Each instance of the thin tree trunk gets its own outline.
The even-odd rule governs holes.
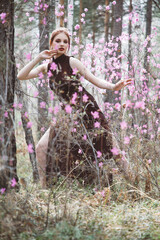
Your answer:
[[[81,15],[83,11],[83,4],[82,0],[78,0],[80,1],[80,5],[79,8],[80,6],[79,11],[79,26],[80,24],[79,33],[79,57],[78,57],[80,61],[81,59],[81,51],[82,37],[82,24],[81,20],[82,16]]]
[[[68,0],[68,6],[72,6],[69,8],[68,9],[68,20],[67,24],[68,22],[67,27],[68,29],[70,34],[71,34],[72,37],[73,33],[73,18],[74,4],[73,0]],[[72,51],[72,38],[71,36],[71,41],[70,45],[69,54],[70,55]]]
[[[6,13],[6,22],[4,23],[0,22],[0,56],[1,54],[0,61],[0,86],[1,84],[0,91],[0,163],[0,188],[3,187],[8,188],[10,185],[10,180],[14,178],[18,181],[17,171],[16,169],[17,165],[16,150],[15,127],[15,121],[13,105],[14,101],[15,87],[15,70],[14,47],[14,1],[8,0],[10,1],[0,0],[0,6],[1,12]],[[2,186],[4,181],[6,186]],[[18,189],[18,183],[17,187]]]
[[[108,42],[109,36],[108,38],[109,30],[109,11],[106,10],[105,13],[105,18],[104,22],[105,26],[104,25],[105,35],[105,42]],[[106,7],[110,5],[109,4],[110,0],[105,0],[105,5]]]
[[[63,14],[60,18],[60,27],[64,27],[64,16],[65,12],[64,8],[61,8],[61,12],[63,12]],[[64,6],[64,0],[60,0],[60,5],[63,6]]]
[[[55,13],[55,18],[56,28],[59,28],[60,26],[60,18],[58,16],[57,17]],[[59,10],[58,5],[59,7],[59,0],[55,0],[55,12],[58,12]]]
[[[26,118],[25,116],[25,112],[27,112],[26,102],[24,100],[24,96],[23,91],[21,85],[19,81],[17,81],[16,86],[16,93],[18,98],[18,102],[22,103],[23,104],[23,108],[21,110],[21,118],[23,127],[25,134],[25,138],[27,146],[30,144],[32,144],[33,153],[29,153],[30,161],[32,166],[33,176],[33,181],[36,182],[40,179],[39,178],[37,164],[35,150],[35,145],[33,137],[32,130],[31,128],[27,128],[27,123],[29,122],[29,118]]]
[[[112,24],[111,33],[113,37],[113,43],[118,43],[116,54],[117,59],[121,54],[121,41],[119,39],[122,33],[122,26],[123,8],[123,0],[119,0],[115,2],[117,4],[112,7]],[[106,96],[105,101],[108,102],[112,103],[116,103],[116,100],[114,99],[118,98],[119,100],[120,93],[116,94],[108,90],[106,90]],[[115,83],[119,80],[121,79],[121,70],[120,68],[117,72],[119,76],[118,79],[113,79],[113,83]],[[122,61],[120,60],[119,60],[120,62]]]
[[[128,71],[130,71],[132,66],[132,56],[131,52],[132,42],[131,36],[132,32],[132,19],[129,19],[128,30],[129,39],[128,44]],[[130,16],[131,14],[133,9],[132,0],[130,0],[129,11]]]
[[[48,112],[46,108],[41,108],[40,105],[42,101],[46,103],[47,105],[48,101],[48,82],[47,84],[46,79],[44,76],[45,82],[46,83],[41,83],[44,85],[39,84],[38,87],[39,94],[40,98],[38,98],[38,129],[39,139],[42,135],[41,128],[44,127],[47,129],[48,127],[48,120],[47,122],[48,116]],[[45,11],[41,10],[40,12],[39,10],[39,34],[40,38],[39,45],[39,52],[43,51],[44,50],[49,49],[49,21],[49,9],[48,7]],[[49,0],[48,0],[43,1],[49,5]]]

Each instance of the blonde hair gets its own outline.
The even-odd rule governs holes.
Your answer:
[[[56,29],[51,33],[51,36],[49,41],[50,49],[51,47],[51,46],[55,37],[60,33],[63,33],[67,36],[68,40],[68,46],[69,44],[68,49],[69,51],[70,45],[70,36],[67,28],[61,27]]]

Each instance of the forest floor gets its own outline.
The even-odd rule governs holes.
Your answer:
[[[123,239],[129,240],[140,239],[156,240],[160,239],[160,201],[152,196],[127,184],[119,174],[115,174],[113,185],[109,188],[104,188],[99,191],[95,191],[94,187],[91,186],[85,187],[77,181],[68,179],[65,181],[63,177],[54,185],[52,189],[41,189],[40,185],[32,183],[32,170],[26,149],[25,144],[23,144],[17,149],[18,165],[18,175],[21,187],[19,192],[13,191],[5,195],[0,195],[0,239],[7,240],[66,240],[119,240]]]

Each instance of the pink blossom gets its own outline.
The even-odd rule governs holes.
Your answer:
[[[85,17],[85,13],[83,13],[80,15],[84,18]]]
[[[100,162],[99,165],[100,168],[104,167],[103,166],[103,162]]]
[[[4,117],[7,118],[8,118],[8,114],[7,110],[4,114]]]
[[[51,107],[48,108],[49,113],[52,113],[53,112],[53,108]]]
[[[115,105],[115,109],[119,111],[121,110],[121,104],[117,103]]]
[[[33,123],[29,121],[27,124],[27,128],[31,128],[33,124],[31,124]]]
[[[121,126],[122,131],[123,130],[127,128],[127,123],[124,121],[123,120],[120,124]]]
[[[26,58],[27,60],[31,60],[32,56],[31,58],[31,53],[27,53],[29,54],[26,54]]]
[[[79,154],[82,154],[82,150],[80,148],[78,151]]]
[[[54,114],[56,115],[59,111],[59,106],[55,106],[54,109]]]
[[[31,23],[34,19],[34,17],[30,17],[29,20]]]
[[[71,102],[72,104],[76,104],[76,101],[75,101],[78,95],[77,96],[77,92],[76,91],[73,95],[72,100],[71,98]]]
[[[45,127],[43,127],[39,130],[42,132],[46,131],[45,130]]]
[[[76,75],[78,73],[78,69],[76,68],[74,68],[72,73],[74,74],[72,75]]]
[[[47,74],[49,78],[53,76],[52,72],[49,70]]]
[[[148,161],[148,164],[151,164],[152,162],[152,160],[150,158]]]
[[[100,128],[100,123],[99,122],[95,122],[94,125],[95,128]]]
[[[136,102],[135,107],[136,108],[145,109],[145,102],[143,101],[138,101],[140,102]]]
[[[51,69],[52,70],[56,70],[57,66],[54,62],[51,64],[50,70]]]
[[[84,89],[80,86],[78,88],[79,93],[80,92]]]
[[[11,186],[14,187],[15,187],[17,183],[15,178],[14,177],[11,181]]]
[[[46,103],[44,102],[40,102],[40,108],[45,108],[46,107]]]
[[[83,140],[87,140],[87,136],[85,134],[83,137]]]
[[[7,14],[5,13],[1,13],[0,15],[1,21],[2,19],[2,24],[3,24],[7,21],[5,19]]]
[[[18,106],[19,109],[22,109],[23,105],[22,103],[19,103]]]
[[[130,139],[127,135],[125,138],[124,136],[124,144],[129,144],[130,143]]]
[[[65,111],[70,114],[72,111],[72,107],[70,105],[66,105],[65,107]]]
[[[118,155],[119,153],[119,148],[118,150],[115,146],[112,150],[111,148],[111,152],[114,154],[112,155]]]
[[[116,5],[116,1],[113,1],[112,4],[115,5]]]
[[[94,118],[94,119],[99,118],[99,114],[96,110],[95,112],[91,112],[91,113]]]
[[[19,120],[18,125],[21,126],[22,124],[21,120],[20,122]]]
[[[109,11],[110,9],[110,7],[108,6],[106,6],[106,10]]]
[[[102,197],[105,197],[105,192],[104,189],[101,193]]]
[[[35,91],[33,96],[36,97],[40,94],[39,93],[38,91]]]
[[[26,111],[24,115],[27,119],[28,117],[28,113]]]
[[[87,12],[88,12],[88,8],[85,8],[84,11]]]
[[[99,151],[97,151],[97,158],[100,158],[102,155],[103,154]]]
[[[33,146],[34,145],[30,144],[28,146],[28,151],[29,153],[33,153]]]
[[[38,74],[40,75],[38,75],[41,80],[42,78],[43,80],[44,76],[42,72],[40,73]]]
[[[87,102],[88,101],[88,97],[85,93],[83,96],[83,102]]]
[[[73,5],[71,4],[70,4],[67,6],[71,9],[73,9]]]
[[[80,26],[78,23],[75,27],[75,30],[77,30],[81,27]]]
[[[2,193],[3,195],[6,190],[6,188],[1,188],[1,191],[0,189],[1,195]]]

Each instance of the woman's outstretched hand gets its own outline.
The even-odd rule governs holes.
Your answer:
[[[124,79],[126,80],[121,80],[115,84],[115,85],[113,90],[115,91],[119,91],[120,90],[126,86],[131,84],[132,82],[133,84],[133,79]]]
[[[51,58],[57,54],[57,50],[46,50],[42,51],[39,55],[40,59],[42,60],[46,59],[50,59]]]

